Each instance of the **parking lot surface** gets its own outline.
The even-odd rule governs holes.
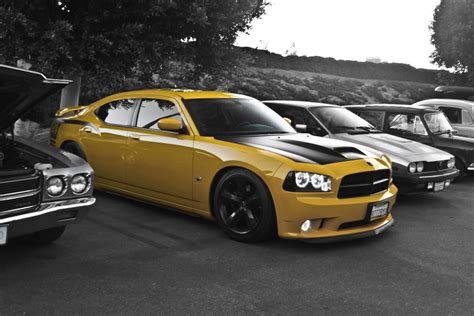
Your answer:
[[[103,193],[97,193],[98,202],[84,222],[69,227],[64,236],[54,244],[40,248],[14,243],[0,248],[0,315],[35,314],[218,314],[344,314],[472,314],[474,310],[473,288],[474,262],[474,178],[471,177],[441,193],[400,197],[394,209],[395,226],[385,234],[373,238],[333,244],[313,244],[279,239],[254,245],[238,243],[227,238],[215,223]]]

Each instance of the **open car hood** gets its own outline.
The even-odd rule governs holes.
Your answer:
[[[3,65],[0,65],[0,131],[4,130],[10,126],[23,114],[36,104],[64,87],[71,82],[67,80],[53,79],[49,79],[40,73]]]

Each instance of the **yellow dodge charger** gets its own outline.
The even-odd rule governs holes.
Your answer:
[[[278,233],[279,237],[314,241],[327,241],[376,235],[388,229],[393,223],[391,211],[396,199],[397,189],[392,183],[390,159],[378,152],[356,144],[304,134],[297,134],[285,120],[257,100],[246,96],[220,92],[158,89],[127,92],[113,95],[85,107],[67,108],[59,111],[51,129],[51,142],[56,146],[86,159],[96,171],[95,188],[113,192],[207,218],[216,220],[225,233],[235,240],[249,242],[262,241]]]

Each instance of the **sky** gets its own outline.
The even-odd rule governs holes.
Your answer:
[[[338,59],[365,61],[367,57],[378,57],[383,61],[405,63],[421,68],[437,69],[435,65],[431,64],[429,56],[434,49],[430,42],[431,36],[429,26],[432,20],[435,7],[439,4],[441,0],[269,0],[270,4],[267,8],[264,16],[258,20],[254,20],[248,34],[240,34],[235,45],[264,49],[284,55],[287,51],[296,51],[297,55],[332,57]]]

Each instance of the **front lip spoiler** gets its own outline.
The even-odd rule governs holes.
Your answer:
[[[9,223],[34,217],[40,216],[45,214],[67,209],[83,207],[90,206],[94,204],[96,200],[94,197],[86,197],[82,198],[79,198],[68,200],[50,202],[46,203],[42,203],[36,211],[19,215],[6,218],[0,220],[0,224],[9,224]]]
[[[309,243],[328,243],[344,241],[358,239],[375,236],[380,234],[384,232],[390,228],[395,222],[393,218],[391,220],[382,226],[370,231],[359,233],[347,235],[332,237],[312,238],[304,239],[300,239],[301,241]]]

